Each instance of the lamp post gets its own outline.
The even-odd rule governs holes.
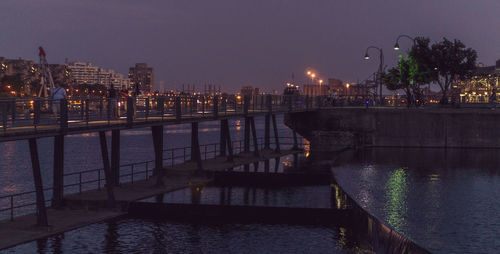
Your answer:
[[[399,43],[399,39],[405,37],[403,38],[407,38],[411,40],[412,40],[413,44],[413,46],[416,45],[416,42],[414,38],[407,35],[399,35],[396,40],[396,42],[394,46],[394,50],[396,50],[396,51],[400,49]]]
[[[366,49],[364,59],[369,61],[370,57],[368,54],[368,52],[371,48],[372,49],[378,50],[380,59],[379,63],[379,67],[377,73],[376,81],[379,87],[379,92],[380,104],[384,103],[383,102],[382,95],[382,84],[381,77],[383,70],[384,60],[383,51],[381,48],[373,46],[370,46]]]

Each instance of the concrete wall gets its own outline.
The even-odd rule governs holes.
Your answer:
[[[332,151],[361,146],[392,147],[429,147],[494,148],[500,148],[500,110],[480,109],[436,109],[370,108],[366,109],[358,108],[339,108],[327,110],[320,110],[313,112],[292,113],[285,116],[285,124],[295,130],[311,142],[311,149],[318,151]]]

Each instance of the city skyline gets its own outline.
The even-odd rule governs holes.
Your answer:
[[[190,2],[152,1],[145,2],[125,1],[87,1],[83,2],[55,0],[46,2],[5,0],[0,3],[0,27],[6,36],[0,37],[0,55],[9,58],[21,58],[37,61],[37,46],[43,46],[46,50],[49,63],[64,63],[66,58],[95,64],[126,75],[129,67],[139,62],[144,62],[155,68],[155,83],[166,85],[155,89],[181,89],[183,84],[215,84],[230,92],[238,91],[242,86],[260,87],[264,92],[282,88],[286,81],[291,79],[292,72],[299,83],[306,82],[308,78],[304,72],[309,68],[315,69],[324,79],[331,77],[353,82],[361,81],[377,70],[378,62],[377,52],[370,52],[372,59],[368,61],[363,59],[365,49],[371,45],[383,48],[387,67],[393,66],[399,54],[411,46],[411,42],[403,39],[399,42],[403,51],[397,52],[392,50],[397,35],[428,36],[435,42],[445,37],[459,40],[478,51],[478,61],[491,66],[500,56],[500,34],[493,24],[500,24],[500,17],[494,12],[500,8],[499,1],[487,0],[473,2],[445,0],[438,3],[431,1],[410,2],[406,1],[387,1],[383,3],[352,1],[345,3],[335,3],[323,0],[310,3],[295,1],[260,1],[248,3],[238,3],[231,1]]]

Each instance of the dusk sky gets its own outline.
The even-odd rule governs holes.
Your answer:
[[[397,36],[401,34],[430,37],[432,41],[458,38],[478,52],[478,61],[492,66],[500,56],[500,0],[371,0],[351,0],[347,1],[323,0],[302,1],[294,0],[176,0],[0,0],[0,56],[38,60],[37,46],[43,46],[46,50],[49,63],[64,63],[66,58],[70,61],[88,61],[98,66],[115,70],[120,73],[127,74],[128,68],[138,62],[145,62],[155,68],[155,85],[158,89],[162,80],[166,89],[181,88],[183,83],[195,83],[200,90],[205,83],[221,85],[225,91],[236,92],[244,85],[252,85],[266,91],[273,89],[282,90],[284,83],[290,80],[293,72],[299,85],[307,80],[305,73],[306,68],[315,69],[322,78],[336,77],[348,82],[362,81],[376,71],[378,64],[378,52],[370,51],[372,58],[368,61],[363,59],[365,49],[370,45],[383,47],[386,65],[393,66],[399,54],[392,49]],[[410,40],[400,39],[401,49],[407,49],[412,45]]]

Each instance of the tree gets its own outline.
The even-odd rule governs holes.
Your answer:
[[[418,66],[415,60],[411,57],[407,60],[404,59],[403,56],[399,56],[398,67],[389,69],[387,73],[382,73],[382,81],[389,90],[402,90],[405,92],[407,101],[407,106],[410,107],[410,105],[415,103],[415,96],[418,92],[419,87],[419,83],[414,81],[417,77],[417,73]]]
[[[444,104],[448,104],[448,93],[452,84],[460,80],[466,79],[471,77],[475,68],[475,63],[477,58],[477,54],[475,50],[468,48],[460,41],[455,39],[453,42],[444,38],[442,42],[432,45],[431,50],[432,54],[432,58],[426,60],[426,64],[430,66],[434,66],[434,81],[440,86],[442,93],[442,97],[440,103]]]

